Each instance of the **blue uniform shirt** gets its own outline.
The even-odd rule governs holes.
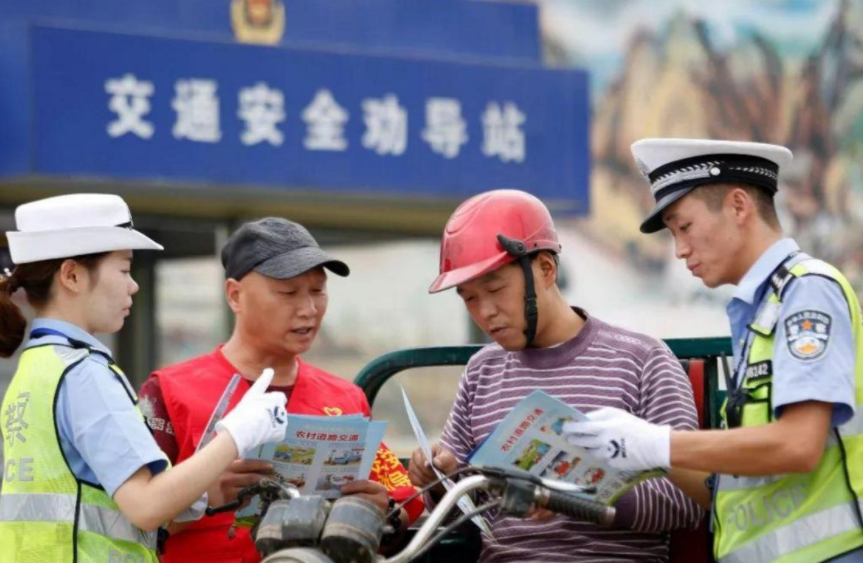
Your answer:
[[[100,354],[92,353],[68,372],[59,388],[55,411],[61,447],[75,476],[81,480],[102,486],[111,497],[117,489],[140,468],[147,466],[154,475],[167,469],[167,461],[123,386],[132,390],[125,378],[121,380],[109,367],[108,359]],[[94,337],[79,327],[63,321],[41,318],[34,321],[32,330],[45,329],[59,332],[73,339],[81,341],[110,356],[109,350]],[[27,345],[67,342],[62,336],[48,335],[32,339]]]
[[[838,426],[848,421],[855,412],[855,359],[856,353],[848,304],[840,286],[832,280],[814,275],[792,280],[784,293],[775,332],[772,397],[774,413],[778,419],[784,406],[805,401],[820,401],[833,404],[832,425]],[[787,238],[774,243],[756,262],[741,280],[727,309],[731,327],[735,366],[738,362],[748,333],[748,325],[752,323],[763,301],[769,293],[769,277],[788,256],[800,249],[794,240]],[[808,318],[821,318],[820,329],[827,337],[820,352],[804,355],[796,348],[793,336],[796,325]],[[791,265],[810,257],[800,252],[792,260]]]

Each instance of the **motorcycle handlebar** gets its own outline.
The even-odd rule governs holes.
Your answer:
[[[543,488],[540,494],[543,498],[538,503],[541,507],[556,513],[569,516],[577,520],[596,523],[605,526],[611,526],[615,519],[616,512],[614,508],[592,500],[566,493]]]
[[[596,490],[590,487],[582,487],[561,482],[543,479],[515,470],[489,467],[476,467],[480,474],[467,477],[459,481],[441,500],[417,532],[410,544],[401,552],[381,563],[406,563],[425,548],[435,531],[460,498],[474,490],[484,490],[493,496],[501,499],[500,507],[503,512],[516,516],[527,517],[537,508],[545,508],[554,512],[567,515],[582,521],[608,526],[614,522],[616,512],[614,508],[572,493],[588,493]]]
[[[439,540],[451,526],[438,533],[439,527],[461,498],[477,490],[487,491],[488,495],[499,500],[496,504],[503,513],[519,517],[529,516],[538,508],[544,508],[557,513],[567,515],[581,521],[610,526],[615,518],[615,509],[579,495],[589,493],[596,489],[555,481],[549,481],[516,470],[486,467],[474,467],[478,474],[467,476],[456,482],[435,507],[404,549],[388,558],[378,556],[373,560],[377,563],[407,563]],[[264,563],[281,563],[307,560],[294,558],[299,552],[294,549],[287,549],[273,554],[266,558]],[[331,561],[325,557],[319,561]]]
[[[538,509],[546,509],[556,513],[566,515],[581,521],[607,526],[613,523],[616,512],[614,508],[582,495],[596,490],[571,484],[543,479],[530,475],[515,474],[510,470],[499,470],[497,480],[503,483],[501,510],[505,513],[519,517],[527,517]]]

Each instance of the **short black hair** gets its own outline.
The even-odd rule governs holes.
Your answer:
[[[735,189],[743,189],[754,200],[759,217],[775,230],[781,228],[775,205],[774,196],[763,189],[748,184],[710,184],[698,187],[691,193],[706,203],[709,210],[715,212],[721,208],[728,193]]]

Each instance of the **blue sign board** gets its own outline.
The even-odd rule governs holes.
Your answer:
[[[589,163],[589,107],[587,78],[585,72],[515,65],[370,55],[289,48],[274,48],[36,26],[29,33],[30,154],[26,156],[32,174],[164,182],[179,185],[251,185],[397,197],[462,197],[489,189],[505,187],[528,190],[565,212],[587,212]],[[20,107],[0,107],[0,111],[22,111]]]
[[[271,7],[284,23],[283,30],[274,44],[291,47],[320,46],[336,46],[354,51],[372,50],[438,56],[468,56],[489,59],[516,59],[522,62],[540,64],[541,56],[537,5],[522,1],[432,0],[252,0],[257,4]],[[218,41],[235,41],[234,18],[236,11],[251,0],[148,0],[144,2],[119,2],[115,0],[0,0],[0,22],[4,24],[39,23],[57,26],[112,30],[121,27],[123,32],[190,37]]]

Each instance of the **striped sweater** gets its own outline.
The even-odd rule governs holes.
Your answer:
[[[667,424],[678,429],[697,429],[697,418],[691,388],[679,362],[662,342],[649,337],[611,326],[576,309],[588,321],[576,337],[555,347],[509,352],[494,344],[485,347],[471,358],[462,376],[457,396],[440,441],[462,463],[517,403],[538,388],[586,413],[607,405],[623,409],[654,423]],[[489,517],[496,542],[484,541],[481,562],[566,562],[597,563],[630,561],[663,562],[668,560],[667,530],[695,527],[703,516],[701,509],[666,479],[655,479],[640,483],[617,502],[617,521],[614,529],[606,529],[560,516],[544,521],[522,520],[493,514]]]

